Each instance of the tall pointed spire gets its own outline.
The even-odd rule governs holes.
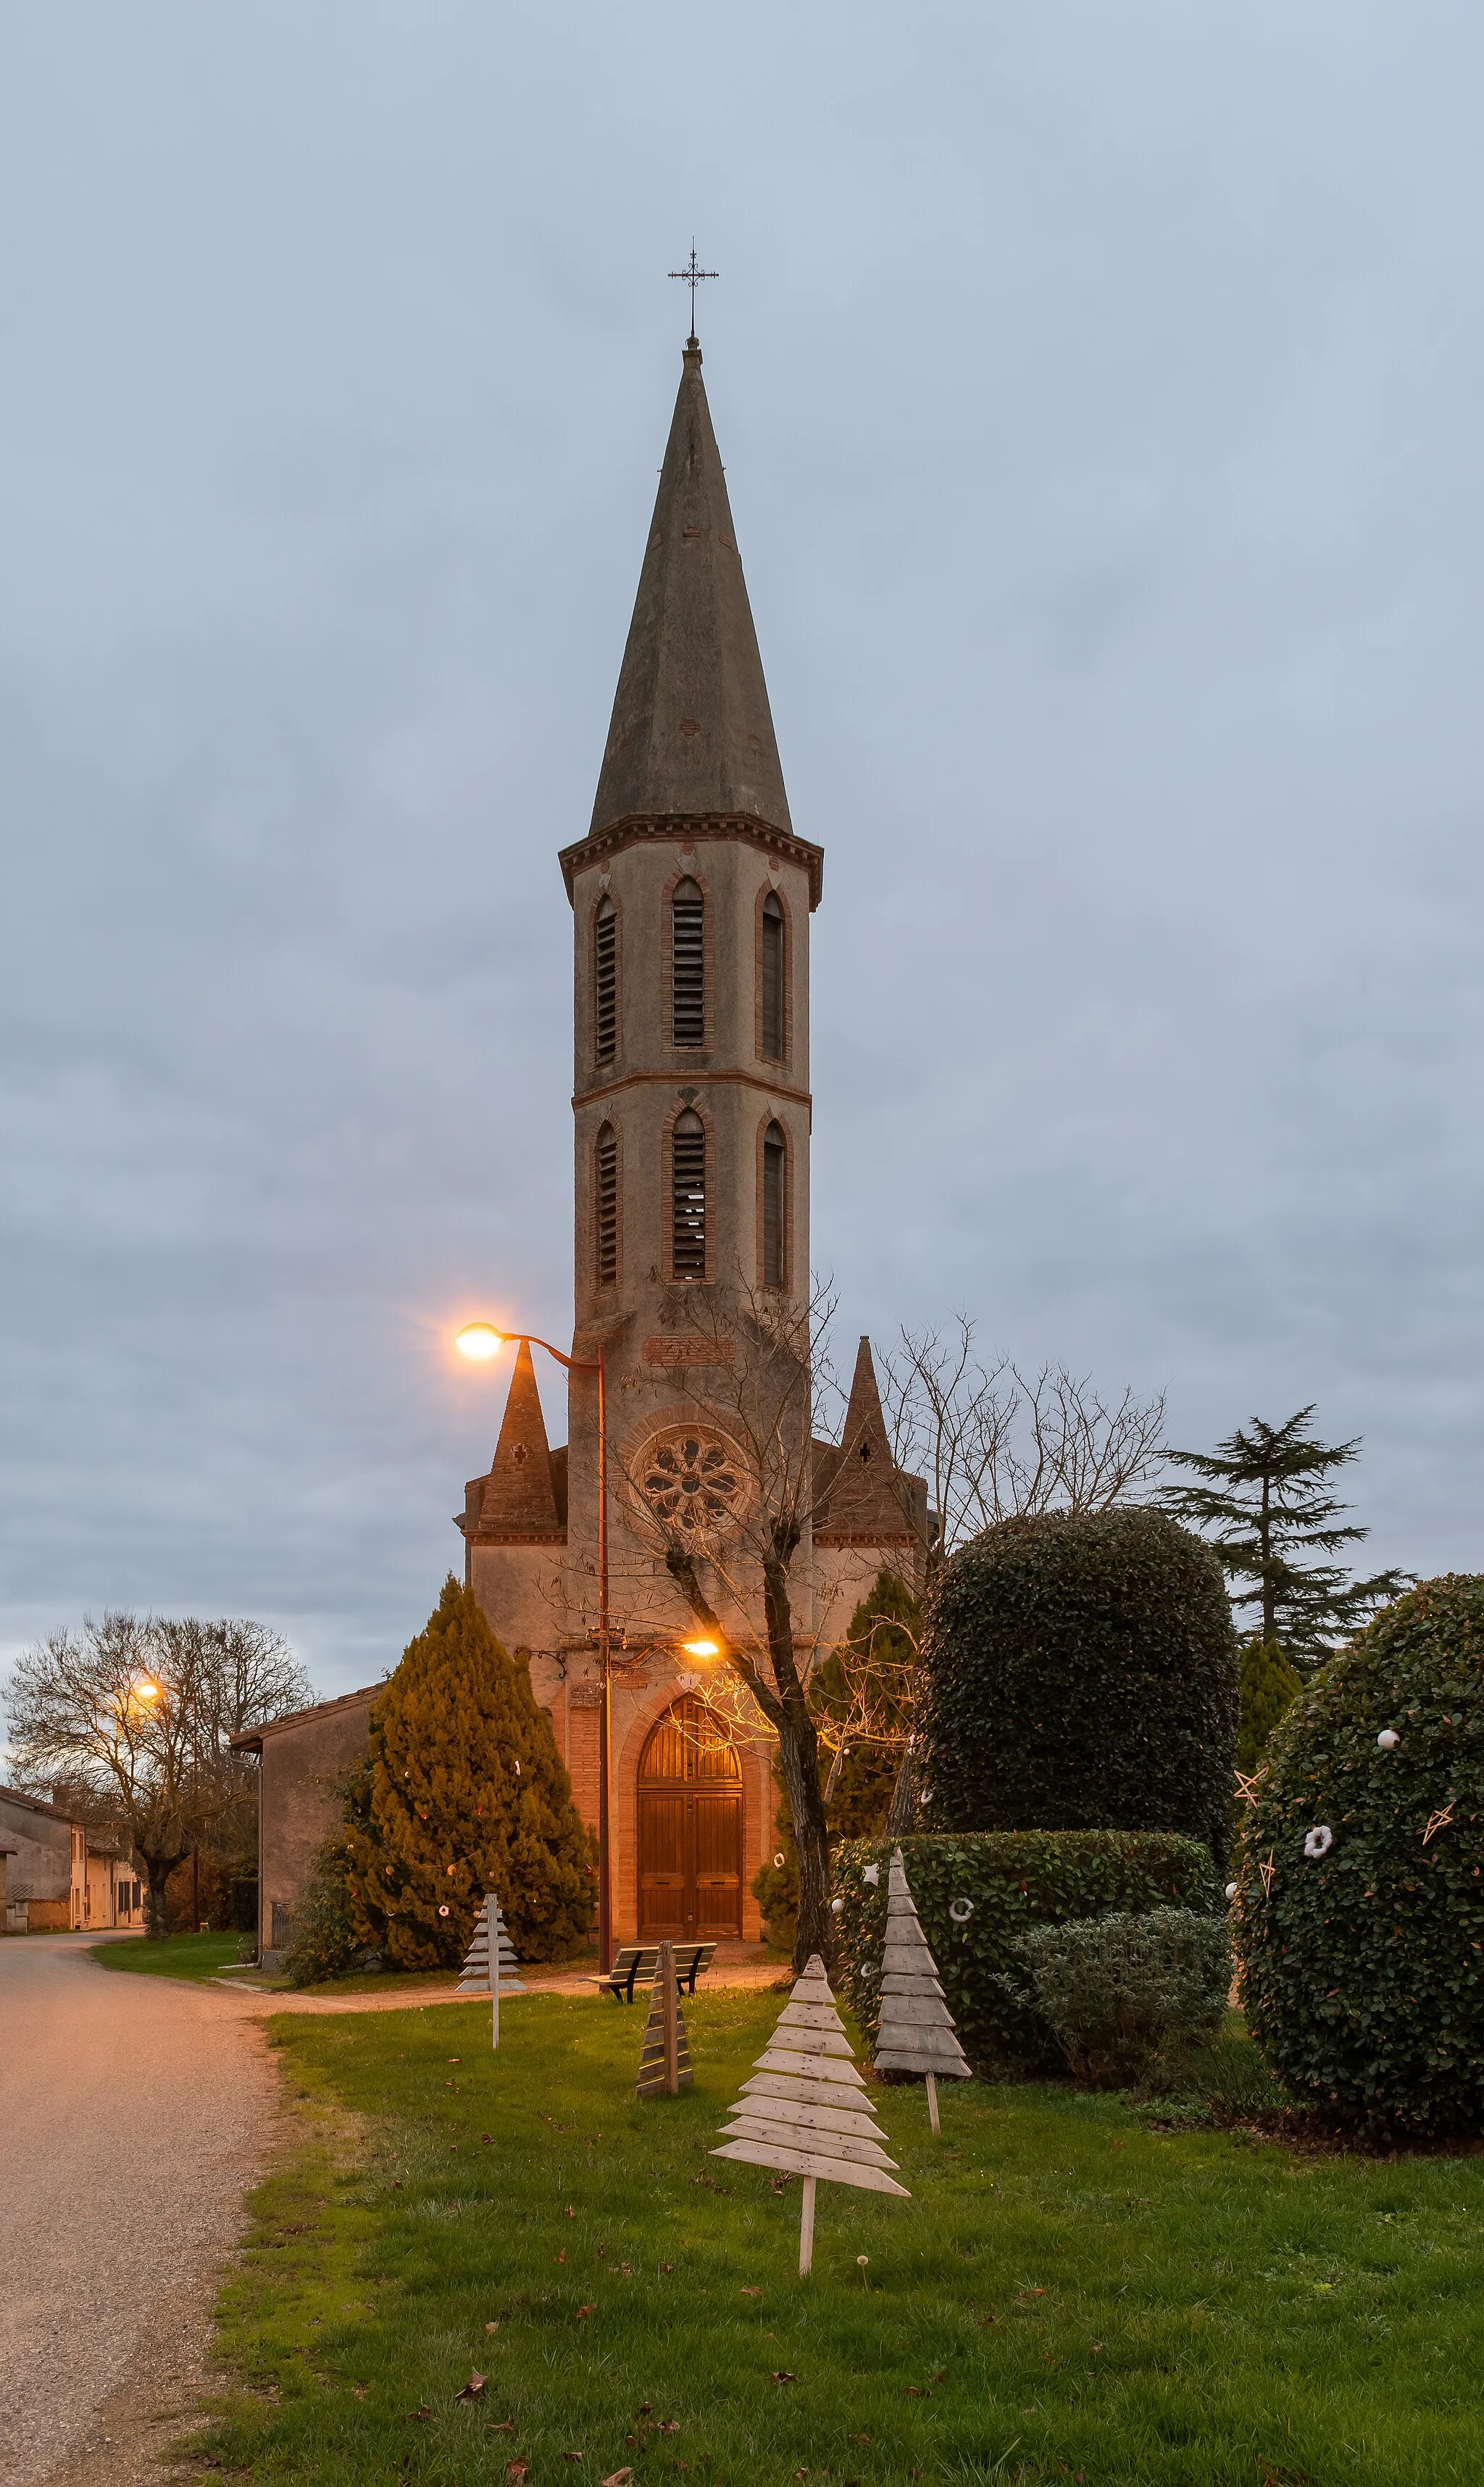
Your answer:
[[[480,1532],[514,1532],[525,1537],[562,1534],[553,1485],[549,1448],[529,1343],[523,1339],[519,1342],[495,1454],[479,1515]]]
[[[590,835],[626,817],[719,814],[753,817],[789,835],[792,828],[764,675],[701,371],[701,353],[693,339],[685,351],[683,372],[601,772]]]

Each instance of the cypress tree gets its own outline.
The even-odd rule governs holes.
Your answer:
[[[486,1889],[497,1891],[518,1955],[530,1962],[564,1957],[586,1937],[592,1907],[591,1849],[546,1715],[535,1699],[526,1665],[513,1661],[494,1635],[473,1594],[450,1576],[426,1628],[411,1642],[371,1715],[369,1757],[350,1784],[345,1845],[353,1921],[360,1940],[402,1970],[459,1968]]]
[[[1257,1768],[1273,1731],[1302,1689],[1302,1679],[1284,1656],[1280,1644],[1254,1636],[1243,1646],[1239,1685],[1240,1712],[1237,1749],[1237,1768],[1247,1774]]]

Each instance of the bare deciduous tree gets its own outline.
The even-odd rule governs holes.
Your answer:
[[[1129,1388],[1113,1403],[1063,1367],[1045,1366],[1029,1377],[1005,1358],[987,1368],[976,1354],[974,1325],[961,1314],[948,1332],[903,1330],[899,1351],[882,1356],[883,1404],[898,1469],[927,1476],[931,1519],[922,1551],[929,1572],[967,1538],[1002,1520],[1054,1510],[1090,1515],[1131,1498],[1155,1481],[1163,1464],[1164,1397],[1139,1398]]]
[[[302,1706],[313,1697],[305,1673],[279,1635],[250,1621],[169,1620],[110,1611],[99,1624],[86,1618],[81,1635],[57,1630],[15,1663],[5,1703],[18,1778],[33,1789],[71,1786],[99,1818],[115,1818],[148,1876],[149,1928],[158,1938],[167,1934],[165,1889],[170,1875],[231,1813],[252,1803],[251,1773],[230,1746],[230,1735]]]

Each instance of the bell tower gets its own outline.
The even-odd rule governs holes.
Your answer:
[[[759,1290],[802,1306],[809,1290],[809,917],[822,893],[823,852],[793,831],[750,606],[694,337],[687,345],[588,834],[560,856],[574,921],[575,1353],[605,1357],[610,1442],[630,1462],[642,1436],[646,1467],[682,1515],[688,1496],[724,1491],[725,1446],[707,1411],[707,1364],[717,1361],[717,1339],[676,1315],[681,1290],[701,1290],[715,1321]],[[569,1546],[591,1545],[597,1527],[592,1387],[573,1378]],[[614,1620],[623,1623],[622,1497],[615,1506]],[[589,1604],[574,1572],[568,1605]]]

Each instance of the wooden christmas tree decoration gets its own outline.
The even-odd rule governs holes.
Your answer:
[[[527,1991],[519,1981],[518,1961],[494,1893],[487,1893],[462,1968],[458,1994],[490,1994],[492,2010],[492,2049],[499,2048],[499,2006],[501,1995],[521,1995]]]
[[[889,1868],[886,1934],[882,1972],[880,2018],[874,2060],[876,2070],[923,2074],[925,2080],[932,2132],[940,2135],[936,2077],[973,2078],[946,2006],[934,1957],[922,1931],[907,1878],[901,1847],[893,1852]]]
[[[659,1944],[649,2016],[643,2038],[636,2094],[640,2098],[659,2094],[678,2095],[682,2086],[691,2085],[693,2078],[685,2025],[680,2006],[673,1942],[665,1939]]]
[[[769,2045],[723,2130],[729,2138],[714,2154],[803,2176],[799,2268],[801,2277],[811,2269],[817,2182],[820,2178],[908,2198],[907,2192],[887,2171],[895,2166],[864,2095],[864,2084],[835,2007],[823,1962],[817,1953],[797,1981]]]

